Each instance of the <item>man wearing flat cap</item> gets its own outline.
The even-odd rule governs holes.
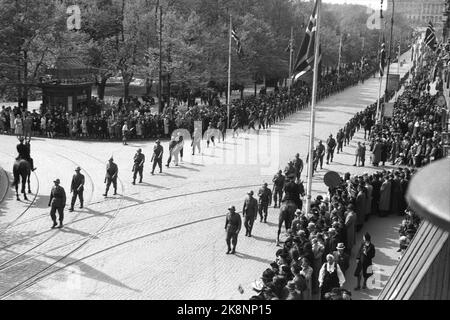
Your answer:
[[[272,193],[270,189],[268,188],[268,184],[264,183],[262,187],[259,191],[258,194],[259,200],[259,208],[260,222],[263,222],[263,218],[265,223],[267,222],[268,208],[271,204],[272,197]]]
[[[258,204],[256,199],[253,196],[253,191],[247,192],[248,196],[245,200],[242,213],[245,220],[244,221],[244,225],[246,229],[246,236],[251,237],[251,234],[253,226],[254,221],[257,217]]]
[[[64,212],[64,208],[66,204],[66,194],[64,188],[60,186],[60,179],[56,179],[52,188],[48,205],[51,207],[50,215],[53,222],[52,229],[56,228],[57,224],[56,219],[56,211],[58,211],[59,220],[59,224],[58,228],[62,228],[63,226]]]
[[[81,169],[82,168],[78,167],[75,169],[75,173],[73,176],[71,184],[71,191],[72,195],[71,206],[69,210],[71,212],[75,211],[74,210],[74,206],[77,198],[78,196],[80,203],[80,209],[84,208],[83,207],[83,201],[84,203],[83,195],[85,179],[84,175],[80,173]]]
[[[228,208],[229,212],[227,213],[226,220],[225,229],[227,234],[226,237],[226,241],[228,248],[226,254],[234,254],[235,252],[237,243],[238,235],[240,231],[242,222],[241,218],[238,213],[237,214],[235,208],[236,207],[232,206]],[[231,248],[231,243],[233,246],[233,248]]]
[[[102,196],[107,197],[109,189],[112,182],[114,189],[114,195],[117,195],[117,186],[118,168],[117,164],[114,163],[114,161],[113,157],[111,157],[106,167],[106,173],[105,177],[106,189],[105,193]]]
[[[131,184],[135,185],[138,172],[139,174],[139,179],[140,177],[139,183],[142,183],[143,173],[145,158],[144,154],[142,153],[142,149],[139,148],[134,156],[133,175],[133,183]]]

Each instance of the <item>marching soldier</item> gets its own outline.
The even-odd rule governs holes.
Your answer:
[[[133,175],[133,183],[131,184],[135,185],[135,184],[138,172],[139,174],[140,179],[139,183],[142,183],[143,174],[143,170],[144,166],[145,158],[144,154],[142,154],[142,149],[138,148],[137,152],[134,157],[134,161],[133,170],[134,174]]]
[[[78,167],[75,170],[76,173],[73,176],[71,184],[71,191],[72,195],[71,206],[69,210],[71,212],[75,211],[74,210],[74,206],[77,198],[78,197],[80,201],[80,209],[84,208],[83,207],[83,201],[84,203],[83,195],[85,179],[84,175],[80,173],[81,169],[82,168]]]
[[[234,206],[232,206],[228,208],[229,212],[226,217],[226,221],[225,228],[227,234],[226,238],[226,242],[228,247],[226,254],[234,254],[236,249],[237,242],[238,236],[239,233],[241,228],[242,222],[241,218],[237,212],[236,214],[236,210]],[[231,248],[231,243],[233,246],[232,250]]]
[[[331,133],[330,135],[326,143],[327,143],[327,160],[326,164],[328,165],[331,162],[333,162],[334,152],[334,151],[336,147],[336,141],[333,137]]]
[[[246,229],[246,236],[251,237],[251,234],[254,222],[257,216],[258,204],[257,200],[253,197],[253,191],[249,191],[251,192],[248,192],[248,196],[245,200],[242,213],[244,218],[245,218],[244,223],[244,225]]]
[[[274,176],[273,180],[272,180],[274,184],[273,188],[273,192],[274,208],[277,208],[277,201],[280,205],[282,200],[283,194],[283,190],[285,182],[285,176],[282,174],[282,170],[279,170],[278,174]]]
[[[104,194],[102,196],[107,197],[108,192],[112,182],[114,190],[114,195],[117,195],[117,183],[118,171],[118,167],[114,162],[114,161],[113,157],[111,157],[106,167],[106,177],[105,175],[106,190]]]
[[[318,146],[316,147],[317,155],[318,159],[320,163],[320,169],[323,169],[323,161],[325,153],[325,147],[320,139]]]
[[[156,144],[154,147],[152,159],[151,161],[153,162],[153,166],[151,174],[154,175],[154,171],[157,165],[159,166],[160,172],[161,174],[162,172],[162,162],[163,152],[163,148],[160,143],[160,140],[156,140]]]
[[[51,207],[50,216],[53,221],[52,230],[57,226],[56,217],[56,211],[58,211],[59,220],[59,224],[58,228],[63,228],[64,210],[66,203],[66,194],[64,188],[60,186],[60,179],[56,179],[54,182],[55,185],[52,188],[51,192],[48,206]]]
[[[339,154],[339,152],[343,152],[343,145],[345,136],[343,130],[344,129],[340,129],[336,136],[337,143],[338,147],[337,145],[338,151],[337,149],[337,154]]]
[[[300,181],[301,174],[303,170],[304,166],[303,161],[300,157],[299,153],[297,153],[295,158],[294,161],[294,166],[296,173],[296,177],[297,181]]]
[[[264,222],[267,222],[268,208],[271,204],[272,197],[272,193],[270,189],[268,188],[268,184],[264,183],[262,188],[259,190],[258,195],[259,199],[258,200],[259,204],[259,208],[260,222],[263,222],[263,212],[264,214]]]

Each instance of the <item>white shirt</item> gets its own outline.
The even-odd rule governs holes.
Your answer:
[[[338,264],[336,263],[334,263],[331,265],[330,266],[328,262],[323,264],[320,270],[319,275],[318,282],[319,280],[319,285],[321,288],[324,278],[326,270],[327,271],[330,273],[334,272],[335,267],[336,265],[337,270],[337,274],[339,281],[340,286],[341,286],[345,283],[345,279],[344,275],[341,270]]]

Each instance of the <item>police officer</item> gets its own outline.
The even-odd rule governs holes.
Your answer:
[[[294,166],[296,173],[296,177],[299,182],[301,175],[301,174],[303,170],[304,166],[303,161],[300,157],[299,153],[297,153],[294,160]]]
[[[154,146],[152,159],[151,161],[153,162],[153,166],[151,174],[154,175],[154,171],[157,165],[159,166],[160,172],[161,174],[162,172],[162,162],[163,152],[164,150],[160,143],[160,140],[156,140],[156,145]]]
[[[272,180],[274,184],[273,188],[273,192],[274,208],[277,208],[277,202],[279,199],[279,203],[280,205],[282,200],[283,194],[283,190],[285,182],[285,177],[282,173],[282,170],[279,170],[278,174],[274,176],[273,180]]]
[[[254,195],[253,191],[247,192],[248,196],[245,200],[242,213],[244,218],[244,225],[246,229],[246,236],[251,237],[251,234],[254,222],[257,216],[258,207],[258,203],[256,199],[252,197]]]
[[[331,162],[333,162],[334,152],[334,151],[336,147],[336,141],[333,137],[331,133],[330,135],[326,143],[327,143],[327,160],[326,164],[328,165]]]
[[[237,212],[236,214],[236,210],[234,206],[232,206],[228,208],[229,212],[227,213],[225,226],[226,234],[226,241],[228,248],[226,254],[234,254],[235,252],[239,233],[241,228],[242,222],[241,218]],[[232,250],[231,248],[231,243],[233,246]]]
[[[114,189],[114,195],[117,195],[117,183],[118,171],[118,167],[114,162],[114,161],[113,157],[111,157],[106,167],[106,177],[105,175],[106,190],[104,194],[102,195],[106,198],[111,184],[112,182]]]
[[[51,208],[50,215],[53,221],[52,230],[57,226],[56,217],[56,211],[58,211],[59,219],[59,224],[58,228],[62,228],[63,226],[64,212],[64,208],[66,204],[66,194],[64,188],[60,186],[60,179],[56,179],[52,188],[51,192],[48,206],[52,207]]]
[[[69,210],[71,212],[75,211],[74,210],[74,206],[77,198],[77,195],[80,201],[80,209],[84,208],[83,207],[83,201],[84,203],[83,195],[85,179],[84,175],[80,173],[81,169],[82,168],[78,167],[75,170],[76,173],[73,176],[71,184],[71,191],[72,195],[71,206]]]
[[[259,204],[259,208],[260,222],[263,222],[263,212],[264,214],[264,222],[267,222],[268,208],[271,204],[272,197],[272,193],[270,189],[268,188],[268,184],[264,183],[262,187],[259,191],[258,194],[259,199],[258,200]]]
[[[144,154],[142,154],[142,149],[139,148],[134,156],[134,160],[133,171],[134,172],[133,177],[133,183],[131,184],[135,185],[137,176],[138,172],[139,174],[140,179],[139,183],[142,183],[143,174],[143,170],[144,166],[145,158]]]
[[[34,166],[34,162],[30,155],[31,149],[30,140],[31,138],[25,141],[24,137],[20,136],[22,137],[19,137],[19,144],[17,144],[16,148],[19,155],[19,158],[26,160],[30,163],[31,170],[34,171],[37,169]]]

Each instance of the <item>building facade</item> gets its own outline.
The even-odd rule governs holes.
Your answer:
[[[435,27],[436,30],[442,30],[445,7],[445,0],[395,0],[395,11],[404,15],[415,25],[419,27],[425,27],[431,21]],[[392,11],[392,4],[393,0],[387,0],[388,4],[388,11]]]

